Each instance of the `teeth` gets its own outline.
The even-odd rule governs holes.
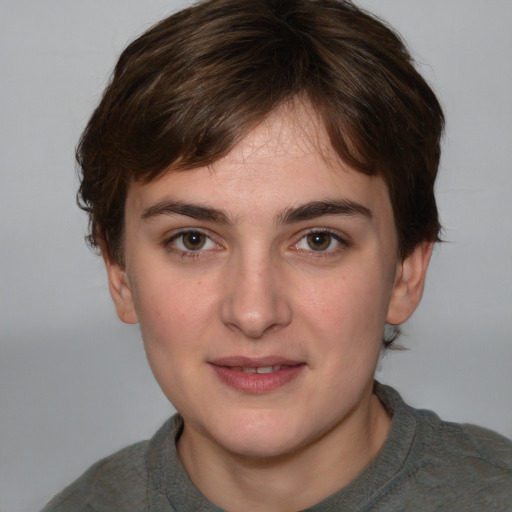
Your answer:
[[[267,374],[282,369],[282,365],[276,365],[274,366],[260,367],[254,368],[256,367],[237,367],[233,369],[235,369],[244,372],[242,373],[252,374],[256,373],[261,374]]]
[[[266,367],[258,367],[256,371],[259,374],[265,374],[270,373],[274,371],[274,367],[270,366]]]

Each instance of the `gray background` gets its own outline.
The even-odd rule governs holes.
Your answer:
[[[1,171],[0,360],[0,512],[34,511],[96,460],[132,442],[150,437],[172,410],[154,382],[146,363],[137,327],[122,325],[116,318],[108,294],[102,262],[84,247],[86,220],[74,203],[76,181],[73,156],[75,143],[99,97],[117,57],[127,41],[185,2],[168,0],[0,1],[0,167]],[[512,437],[511,387],[512,383],[512,200],[512,3],[508,0],[436,0],[428,2],[405,0],[367,0],[358,2],[384,17],[401,32],[443,102],[448,122],[437,194],[447,242],[435,250],[423,303],[406,328],[402,343],[410,349],[384,356],[378,378],[397,387],[412,405],[434,409],[448,420],[479,423]]]

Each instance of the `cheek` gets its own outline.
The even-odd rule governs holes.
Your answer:
[[[185,335],[196,327],[200,327],[204,321],[204,316],[210,312],[213,294],[211,290],[212,286],[206,281],[200,278],[191,278],[178,273],[155,272],[151,275],[146,274],[143,283],[135,283],[134,290],[134,300],[142,331],[154,335],[170,333]]]
[[[331,335],[343,335],[343,339],[350,339],[361,342],[376,335],[380,339],[381,331],[384,325],[389,299],[389,292],[386,286],[382,286],[383,280],[376,270],[365,271],[365,268],[358,272],[342,273],[324,280],[318,280],[303,288],[300,293],[302,314],[306,315],[321,331],[330,331]]]
[[[316,367],[323,368],[325,377],[340,396],[352,392],[357,394],[357,390],[372,378],[380,353],[387,309],[388,291],[374,269],[373,273],[369,271],[353,272],[347,275],[339,274],[337,278],[326,280],[319,286],[311,286],[309,292],[311,300],[302,304],[302,317],[306,319],[305,331],[316,340],[317,348],[313,353]]]
[[[134,300],[148,361],[157,379],[163,388],[167,387],[164,382],[171,375],[180,375],[197,359],[189,357],[192,353],[201,356],[202,341],[211,323],[212,307],[212,295],[203,281],[187,279],[176,275],[168,276],[163,273],[153,276],[145,276],[144,283],[135,286]]]
[[[171,281],[161,279],[153,282],[147,281],[147,288],[143,289],[139,288],[136,297],[136,304],[143,341],[147,359],[156,380],[169,401],[179,410],[184,409],[193,391],[192,383],[203,360],[204,350],[203,341],[209,325],[210,312],[209,305],[199,299],[204,295],[197,290],[204,291],[200,283],[182,283],[175,279]]]

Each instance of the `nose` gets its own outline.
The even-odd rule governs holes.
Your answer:
[[[252,339],[262,338],[266,333],[279,327],[284,327],[290,323],[292,318],[292,311],[290,302],[287,298],[290,292],[285,285],[282,272],[277,265],[273,264],[270,257],[241,256],[236,261],[232,262],[221,307],[221,320],[230,329],[235,330]]]

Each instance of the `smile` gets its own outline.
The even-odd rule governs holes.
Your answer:
[[[230,367],[234,371],[238,371],[249,374],[253,373],[262,374],[268,374],[282,369],[286,366],[282,365],[276,365],[272,366],[250,367]]]
[[[273,357],[253,360],[245,358],[241,358],[235,357],[216,360],[209,363],[216,376],[222,384],[240,392],[252,394],[264,394],[276,391],[285,387],[300,376],[308,366],[305,363],[286,359]]]

